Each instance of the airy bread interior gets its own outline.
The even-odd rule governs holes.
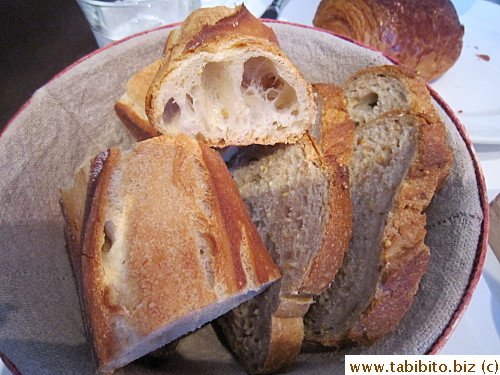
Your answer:
[[[151,124],[162,134],[185,133],[214,147],[257,144],[270,145],[278,143],[292,143],[300,139],[311,126],[315,118],[316,108],[311,86],[280,49],[274,32],[248,11],[243,4],[232,9],[221,7],[199,9],[184,21],[180,29],[171,32],[166,44],[160,68],[146,96],[146,111]]]
[[[295,78],[284,67],[283,59],[263,50],[251,50],[241,47],[217,55],[203,54],[195,55],[187,60],[172,72],[161,88],[161,93],[155,101],[165,103],[163,113],[155,125],[164,134],[185,133],[218,146],[249,144],[250,139],[251,143],[264,144],[274,143],[276,139],[283,139],[281,134],[285,128],[287,133],[296,135],[304,132],[304,124],[310,123],[310,109],[306,107],[309,100],[307,91],[294,82]]]

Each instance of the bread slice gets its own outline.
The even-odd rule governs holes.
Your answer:
[[[318,150],[315,141],[306,135],[301,141],[291,145],[280,144],[273,146],[249,146],[241,149],[229,163],[229,168],[252,218],[272,257],[282,272],[282,279],[260,295],[239,306],[218,320],[227,341],[247,371],[251,373],[268,373],[276,371],[292,362],[300,352],[303,338],[303,317],[312,302],[312,297],[318,294],[330,284],[342,261],[350,236],[350,205],[348,189],[344,181],[338,178],[338,172]],[[331,155],[332,163],[336,159]]]
[[[410,69],[399,65],[384,65],[366,68],[359,71],[346,80],[343,85],[348,110],[351,117],[356,123],[362,124],[368,121],[372,121],[383,113],[396,110],[423,113],[432,118],[439,119],[435,108],[431,102],[431,98],[425,81]]]
[[[153,80],[160,66],[160,60],[157,60],[134,74],[127,82],[125,92],[115,104],[114,108],[117,115],[122,122],[127,128],[137,141],[141,141],[161,135],[150,123],[146,114],[145,105],[146,95]]]
[[[151,124],[162,134],[173,134],[184,133],[206,142],[209,146],[220,147],[235,145],[292,143],[300,139],[313,123],[317,114],[312,89],[298,70],[280,49],[274,32],[251,14],[242,4],[234,9],[223,7],[205,8],[194,11],[183,23],[180,29],[173,30],[168,38],[160,69],[149,90],[146,101],[146,112]]]
[[[218,317],[261,291],[280,276],[249,216],[227,169],[217,152],[185,135],[172,137],[162,136],[136,144],[132,150],[112,149],[97,156],[90,169],[87,188],[85,171],[78,172],[74,186],[62,192],[61,201],[69,240],[71,257],[80,293],[85,323],[99,372],[109,373]],[[81,216],[84,205],[83,227],[78,230],[77,217]],[[81,241],[77,240],[81,232]]]
[[[354,153],[350,167],[350,184],[353,213],[352,239],[342,265],[330,287],[319,296],[309,310],[305,318],[305,340],[310,343],[338,347],[349,341],[367,344],[393,330],[411,305],[420,280],[427,268],[429,257],[429,248],[424,244],[426,218],[423,210],[428,206],[440,183],[445,177],[451,164],[451,154],[446,142],[446,133],[443,125],[423,115],[398,112],[387,114],[357,127]]]

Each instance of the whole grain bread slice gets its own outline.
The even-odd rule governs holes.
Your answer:
[[[82,170],[78,173],[73,186],[61,192],[61,204],[65,220],[70,256],[76,276],[86,329],[98,371],[108,373],[166,344],[216,318],[260,292],[280,276],[247,212],[235,185],[219,154],[188,136],[180,135],[175,137],[162,136],[138,143],[130,150],[112,149],[98,155],[88,171]]]
[[[350,185],[353,210],[353,228],[352,239],[342,265],[330,287],[317,297],[305,317],[305,340],[310,344],[339,347],[348,342],[367,344],[393,330],[410,306],[429,259],[429,248],[424,244],[426,219],[424,211],[447,174],[451,161],[451,153],[447,145],[445,128],[442,123],[424,115],[401,112],[389,112],[375,120],[357,126],[354,154],[350,166]]]
[[[431,101],[430,95],[425,81],[412,70],[400,65],[383,65],[365,68],[355,73],[344,82],[343,86],[345,93],[346,103],[350,116],[356,123],[361,124],[373,120],[384,113],[395,110],[422,113],[439,121],[436,110]]]
[[[316,295],[322,292],[331,282],[341,264],[351,236],[352,215],[348,183],[348,165],[352,154],[354,135],[354,123],[348,118],[341,89],[327,83],[314,86],[322,113],[318,118],[314,130],[318,145],[310,135],[293,145],[251,146],[240,149],[229,163],[229,168],[253,220],[274,260],[282,272],[282,279],[263,293],[233,310],[218,320],[227,342],[249,373],[268,373],[276,371],[293,362],[300,351],[304,334],[303,317]]]
[[[331,237],[327,236],[331,221],[329,198],[331,194],[331,178],[310,137],[306,137],[293,145],[249,146],[238,152],[229,163],[229,168],[250,214],[270,254],[282,273],[282,279],[260,296],[239,306],[218,320],[228,343],[249,373],[266,373],[275,371],[292,362],[299,353],[303,337],[303,327],[302,318],[312,301],[312,296],[326,287],[333,277],[331,273],[315,280],[309,277],[316,265],[328,260],[332,249]]]

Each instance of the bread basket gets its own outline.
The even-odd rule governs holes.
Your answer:
[[[70,182],[74,172],[81,163],[108,147],[132,145],[133,139],[114,114],[113,105],[123,92],[127,79],[135,72],[160,57],[167,35],[175,25],[149,31],[101,49],[70,66],[37,91],[11,121],[0,139],[0,329],[0,351],[14,374],[92,374],[94,370],[83,328],[75,283],[65,248],[62,219],[58,203],[58,189]],[[316,375],[342,372],[344,354],[435,354],[442,347],[468,304],[481,272],[487,245],[488,209],[483,176],[464,127],[437,93],[433,92],[434,102],[447,128],[455,163],[445,184],[428,209],[428,234],[426,240],[431,249],[431,262],[412,306],[396,331],[369,347],[354,348],[338,352],[302,353],[294,364],[285,370],[289,375],[315,371]],[[282,48],[310,82],[339,83],[362,67],[392,63],[389,59],[377,52],[318,29],[277,21],[268,23],[275,30]],[[218,340],[211,326],[207,325],[195,333],[183,338],[171,360],[155,367],[147,367],[142,363],[133,363],[116,373],[131,374],[244,374],[243,369]]]

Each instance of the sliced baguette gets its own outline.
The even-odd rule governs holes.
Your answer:
[[[242,5],[232,9],[224,7],[205,8],[194,11],[183,23],[181,27],[171,32],[167,41],[160,68],[148,92],[146,99],[146,112],[150,122],[159,133],[166,134],[184,133],[206,142],[209,146],[222,147],[235,145],[292,143],[300,139],[315,121],[316,109],[312,89],[296,68],[280,49],[274,33]]]
[[[429,249],[424,243],[426,218],[423,212],[446,175],[451,164],[451,154],[446,142],[446,134],[443,124],[423,115],[398,112],[386,114],[375,120],[358,126],[356,130],[356,144],[350,168],[350,185],[353,208],[353,228],[352,239],[343,264],[330,287],[319,296],[309,310],[305,318],[305,340],[310,343],[338,347],[347,342],[370,343],[394,329],[411,305],[420,280],[427,268],[429,257]]]
[[[180,135],[173,137],[163,136],[139,143],[131,150],[112,149],[96,156],[88,176],[84,170],[78,173],[74,186],[62,192],[61,203],[65,220],[70,253],[77,280],[87,332],[99,373],[109,373],[218,317],[261,291],[280,276],[245,208],[225,164],[215,151],[187,136]],[[79,230],[77,222],[84,206],[83,225]]]
[[[384,113],[395,110],[423,113],[432,118],[439,119],[434,106],[431,102],[431,98],[425,81],[410,69],[400,65],[385,65],[366,68],[359,71],[346,80],[343,85],[348,110],[351,117],[356,123],[361,124],[373,120]]]

